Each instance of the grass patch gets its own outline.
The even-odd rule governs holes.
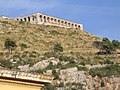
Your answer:
[[[53,30],[49,32],[51,33],[49,34],[56,35],[62,35],[64,34],[55,30]]]

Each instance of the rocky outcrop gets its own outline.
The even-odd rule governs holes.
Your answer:
[[[62,82],[66,83],[70,82],[70,83],[74,82],[78,83],[76,82],[80,82],[80,83],[85,81],[86,80],[86,76],[84,71],[77,71],[79,70],[75,67],[73,68],[62,70],[60,70],[60,76],[58,77],[60,77]]]
[[[115,76],[107,77],[100,77],[96,75],[97,76],[93,77],[89,74],[89,70],[92,68],[97,68],[106,67],[107,65],[103,64],[105,65],[85,65],[84,67],[88,68],[86,69],[88,70],[80,70],[76,67],[71,67],[70,69],[70,67],[66,69],[61,69],[59,68],[55,69],[59,76],[59,79],[53,81],[54,86],[55,85],[58,85],[57,90],[120,90],[120,77]],[[57,65],[60,62],[59,59],[57,59],[53,57],[49,58],[45,60],[42,60],[38,62],[31,67],[29,67],[29,65],[22,66],[20,67],[21,71],[27,71],[31,70],[36,71],[34,70],[42,69],[46,68],[49,64],[51,61],[53,65]],[[46,70],[44,73],[44,74],[49,75],[53,75],[53,71],[51,70]],[[82,67],[84,66],[79,66]]]

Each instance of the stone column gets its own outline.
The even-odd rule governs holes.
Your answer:
[[[44,24],[44,16],[42,16],[42,21]]]
[[[28,16],[26,19],[26,22],[28,22]]]
[[[40,22],[39,12],[38,14],[37,12],[36,17],[36,23],[39,24]]]
[[[45,24],[46,22],[46,17],[44,15],[43,20]]]
[[[36,21],[36,16],[32,15],[30,18],[30,23],[34,24],[38,23]]]
[[[25,21],[23,17],[22,20],[23,21]]]

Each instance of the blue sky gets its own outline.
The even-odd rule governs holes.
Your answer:
[[[23,15],[31,14],[36,12],[40,12],[45,14],[69,20],[79,23],[84,24],[84,27],[85,31],[89,32],[97,36],[103,37],[107,37],[112,40],[115,39],[120,41],[120,0],[0,0],[0,15],[4,15],[10,17],[25,16]]]

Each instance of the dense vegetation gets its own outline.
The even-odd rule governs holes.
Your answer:
[[[103,38],[102,41],[95,41],[94,43],[96,47],[100,49],[101,50],[97,53],[100,54],[110,54],[114,53],[117,49],[120,49],[120,42],[117,40],[113,40],[111,41],[107,38]]]
[[[116,64],[117,65],[111,64],[113,65],[109,65],[105,67],[99,68],[93,68],[89,71],[90,75],[94,76],[98,75],[97,76],[103,77],[114,76],[112,75],[116,76],[120,76],[120,66]]]

